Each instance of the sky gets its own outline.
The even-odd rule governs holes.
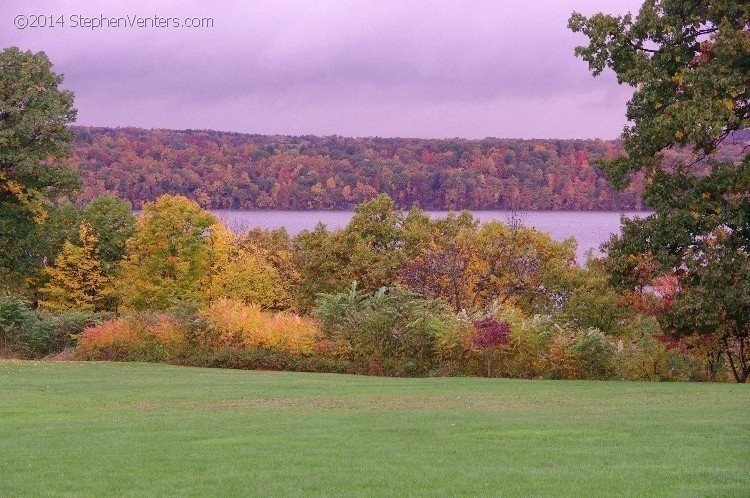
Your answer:
[[[75,92],[79,125],[218,130],[265,134],[451,138],[616,138],[626,123],[625,105],[633,89],[618,84],[611,71],[593,79],[585,62],[573,56],[574,46],[585,43],[585,37],[567,31],[567,20],[573,10],[587,14],[636,12],[641,1],[492,0],[262,1],[50,1],[4,0],[0,5],[0,46],[47,52],[56,72],[65,74],[63,87]],[[211,19],[212,27],[174,27],[192,18]],[[169,27],[127,25],[156,17],[169,21]],[[121,18],[109,27],[93,28],[104,19]]]

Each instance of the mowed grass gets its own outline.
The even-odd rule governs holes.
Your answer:
[[[234,495],[277,496],[317,495],[352,496],[461,495],[570,496],[597,495],[746,496],[750,495],[750,391],[747,385],[715,384],[543,381],[467,378],[398,379],[337,375],[200,369],[148,364],[0,361],[0,496],[61,495],[221,496]]]

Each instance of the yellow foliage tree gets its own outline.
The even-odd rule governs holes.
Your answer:
[[[223,225],[216,224],[211,227],[211,241],[213,260],[205,287],[207,300],[211,302],[223,298],[239,300],[247,304],[255,304],[264,309],[283,309],[291,307],[293,303],[292,296],[284,277],[274,265],[268,252],[255,244],[244,244]]]
[[[198,204],[182,196],[163,195],[154,202],[144,204],[143,210],[136,223],[134,234],[126,243],[127,253],[120,266],[117,287],[123,310],[160,310],[167,309],[179,300],[199,300],[203,293],[203,282],[209,270],[213,256],[211,248],[211,228],[217,225],[216,219],[211,213],[201,209]]]
[[[45,272],[50,280],[42,290],[43,299],[40,306],[48,309],[61,310],[98,311],[106,307],[107,300],[111,295],[109,281],[102,268],[97,246],[98,242],[98,237],[89,223],[85,221],[80,225],[79,232],[80,246],[73,244],[67,240],[52,266],[46,268]]]
[[[473,263],[477,266],[471,270],[479,277],[475,280],[474,292],[481,306],[496,300],[501,303],[514,303],[528,311],[532,309],[535,301],[547,299],[543,290],[546,273],[553,268],[557,268],[561,271],[574,267],[575,259],[575,242],[572,238],[561,242],[556,242],[547,234],[525,226],[515,218],[506,223],[494,221],[487,223],[480,228],[474,242],[478,256]]]

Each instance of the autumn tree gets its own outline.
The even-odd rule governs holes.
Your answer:
[[[0,51],[0,275],[6,287],[11,282],[20,282],[41,266],[44,256],[40,250],[45,244],[38,234],[38,229],[45,220],[51,201],[60,195],[73,191],[77,184],[77,178],[74,172],[59,161],[68,154],[73,135],[67,125],[75,120],[76,112],[73,106],[73,93],[58,88],[64,77],[53,72],[51,62],[44,53],[23,52],[14,46]]]
[[[727,361],[737,382],[745,382],[750,374],[750,315],[748,308],[750,273],[750,179],[750,159],[746,154],[740,161],[720,163],[710,157],[726,137],[750,126],[750,3],[718,0],[687,2],[676,0],[653,0],[645,2],[637,15],[613,16],[599,13],[589,18],[574,12],[568,27],[589,37],[589,44],[576,48],[576,54],[583,58],[596,76],[608,68],[616,72],[619,82],[635,88],[626,110],[629,123],[622,134],[626,154],[603,164],[614,184],[621,187],[638,171],[646,176],[645,199],[656,213],[643,220],[624,221],[622,236],[614,237],[608,245],[608,264],[613,280],[623,288],[647,289],[649,281],[670,275],[678,280],[671,306],[659,317],[663,327],[672,335],[718,334],[724,343]],[[665,162],[665,155],[674,147],[691,148],[694,157],[689,161]]]
[[[222,298],[228,298],[241,301],[247,304],[256,304],[265,309],[279,310],[294,307],[294,289],[290,288],[298,282],[285,265],[278,269],[274,262],[283,265],[287,260],[284,256],[274,252],[259,240],[264,235],[254,234],[250,237],[232,234],[224,225],[215,224],[210,228],[209,241],[212,253],[211,268],[203,286],[207,299],[211,301]],[[284,249],[276,248],[278,252]]]
[[[84,221],[80,226],[78,237],[81,245],[75,245],[69,241],[65,242],[61,251],[57,256],[53,265],[46,268],[45,272],[50,281],[41,290],[43,298],[40,304],[44,309],[57,310],[99,311],[105,309],[111,291],[110,282],[103,271],[97,248],[98,240],[96,233],[88,222]]]
[[[473,306],[474,302],[472,291],[476,276],[473,271],[476,254],[474,243],[478,223],[469,212],[463,212],[458,215],[449,214],[446,218],[432,221],[425,215],[426,220],[419,219],[419,212],[411,211],[405,224],[408,257],[398,275],[400,282],[421,295],[431,299],[440,298],[451,304],[456,311]]]
[[[203,293],[202,287],[211,267],[212,250],[210,244],[210,228],[218,222],[212,214],[201,209],[198,204],[181,196],[164,195],[152,203],[145,204],[136,224],[133,236],[127,241],[125,258],[121,264],[118,276],[117,290],[124,308],[138,310],[154,310],[167,309],[179,300],[201,300]]]
[[[551,239],[550,235],[525,226],[519,218],[510,218],[507,223],[495,221],[484,224],[479,230],[474,243],[477,250],[475,292],[479,305],[485,305],[494,301],[501,303],[511,302],[519,305],[528,311],[545,311],[551,297],[545,285],[548,271],[564,271],[575,266],[575,242],[572,238],[562,242],[557,242]]]
[[[499,320],[493,317],[487,317],[475,321],[473,324],[476,331],[474,336],[472,336],[472,344],[479,349],[485,354],[486,362],[486,374],[488,378],[491,377],[492,358],[495,351],[504,347],[507,343],[509,338],[510,326],[508,322],[503,320]]]
[[[278,276],[273,306],[268,307],[274,309],[289,309],[300,310],[299,301],[302,276],[296,260],[292,245],[292,240],[285,228],[267,230],[255,227],[237,237],[237,244],[241,251],[249,252],[258,256],[272,269],[274,274]]]

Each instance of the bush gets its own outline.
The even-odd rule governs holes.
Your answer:
[[[450,326],[444,328],[436,333],[434,347],[436,361],[438,366],[433,373],[444,376],[483,375],[483,358],[471,347],[471,339],[474,333],[473,322],[463,314],[453,321]]]
[[[192,302],[183,302],[170,312],[140,313],[118,318],[87,328],[81,335],[77,351],[78,358],[93,360],[168,362],[187,365],[280,370],[323,371],[347,371],[339,364],[314,353],[315,342],[319,335],[318,329],[312,320],[285,313],[273,314],[261,311],[258,307],[231,300],[220,300],[201,312]]]
[[[26,301],[18,297],[2,293],[0,297],[0,354],[18,356],[24,358],[37,358],[61,352],[65,349],[75,347],[78,337],[86,327],[92,326],[107,318],[109,314],[99,314],[88,312],[65,311],[57,312],[35,312]]]
[[[404,290],[394,289],[365,294],[352,289],[348,293],[321,295],[315,312],[320,323],[288,313],[273,314],[235,300],[219,300],[201,311],[196,303],[184,302],[169,312],[136,314],[98,323],[100,317],[81,314],[34,313],[21,299],[0,298],[0,325],[11,346],[4,354],[31,357],[58,351],[74,343],[79,330],[86,326],[78,341],[77,356],[82,359],[163,362],[206,367],[352,373],[399,376],[454,375],[486,375],[486,358],[474,343],[477,334],[475,320],[490,317],[492,323],[507,323],[510,329],[507,344],[491,353],[492,375],[520,378],[657,380],[715,380],[727,375],[720,348],[707,339],[670,339],[658,334],[658,325],[652,318],[636,317],[614,339],[594,328],[581,329],[557,323],[548,315],[529,316],[513,306],[492,306],[475,314],[464,312],[457,315],[442,301],[424,299]]]
[[[574,336],[569,332],[561,329],[553,338],[549,348],[547,359],[549,363],[549,374],[551,379],[580,379],[580,367],[576,355],[573,351],[572,346],[574,342]]]
[[[725,362],[722,346],[717,337],[710,335],[705,335],[679,338],[671,338],[661,334],[661,330],[655,318],[639,315],[628,325],[626,337],[617,341],[613,363],[616,377],[621,379],[651,381],[709,381],[713,380],[726,381],[728,372]]]
[[[77,351],[78,356],[83,359],[126,361],[149,361],[156,362],[169,360],[188,345],[184,323],[167,313],[151,314],[144,313],[116,319],[85,329],[81,335]]]
[[[8,294],[0,294],[0,350],[5,355],[11,355],[16,354],[24,356],[44,343],[42,337],[44,332],[37,316],[30,308],[25,300],[19,297]]]
[[[360,293],[353,286],[348,293],[326,294],[319,296],[314,313],[320,322],[324,339],[329,349],[335,356],[350,361],[354,372],[375,375],[404,376],[425,376],[437,369],[436,339],[453,326],[453,312],[443,301],[420,298],[411,292],[396,288],[390,289],[384,288],[374,293]]]
[[[614,365],[616,378],[627,380],[654,381],[669,379],[669,371],[667,360],[668,355],[664,344],[649,334],[643,334],[629,339],[622,339],[617,342]]]
[[[202,313],[209,327],[215,333],[211,336],[216,342],[210,345],[219,348],[262,348],[299,353],[310,353],[320,335],[318,327],[311,319],[284,312],[274,314],[262,311],[259,305],[245,303],[239,300],[219,299]]]
[[[576,331],[570,348],[578,364],[578,374],[581,378],[602,380],[609,379],[612,375],[613,370],[612,365],[612,361],[614,354],[614,347],[600,330],[593,328]]]
[[[104,322],[112,316],[110,313],[95,313],[74,311],[54,312],[39,312],[42,327],[47,330],[47,351],[43,354],[51,354],[58,353],[76,346],[80,336],[85,329]]]
[[[552,340],[557,330],[551,318],[547,315],[536,315],[530,318],[517,308],[505,307],[498,311],[498,315],[511,324],[511,333],[508,345],[502,355],[500,366],[504,376],[518,378],[549,378],[550,372],[548,354]]]
[[[216,350],[212,349],[195,348],[185,350],[180,354],[170,360],[171,363],[187,366],[257,370],[344,373],[349,373],[349,363],[344,361],[313,354],[308,355],[264,348],[238,349],[225,348]]]

